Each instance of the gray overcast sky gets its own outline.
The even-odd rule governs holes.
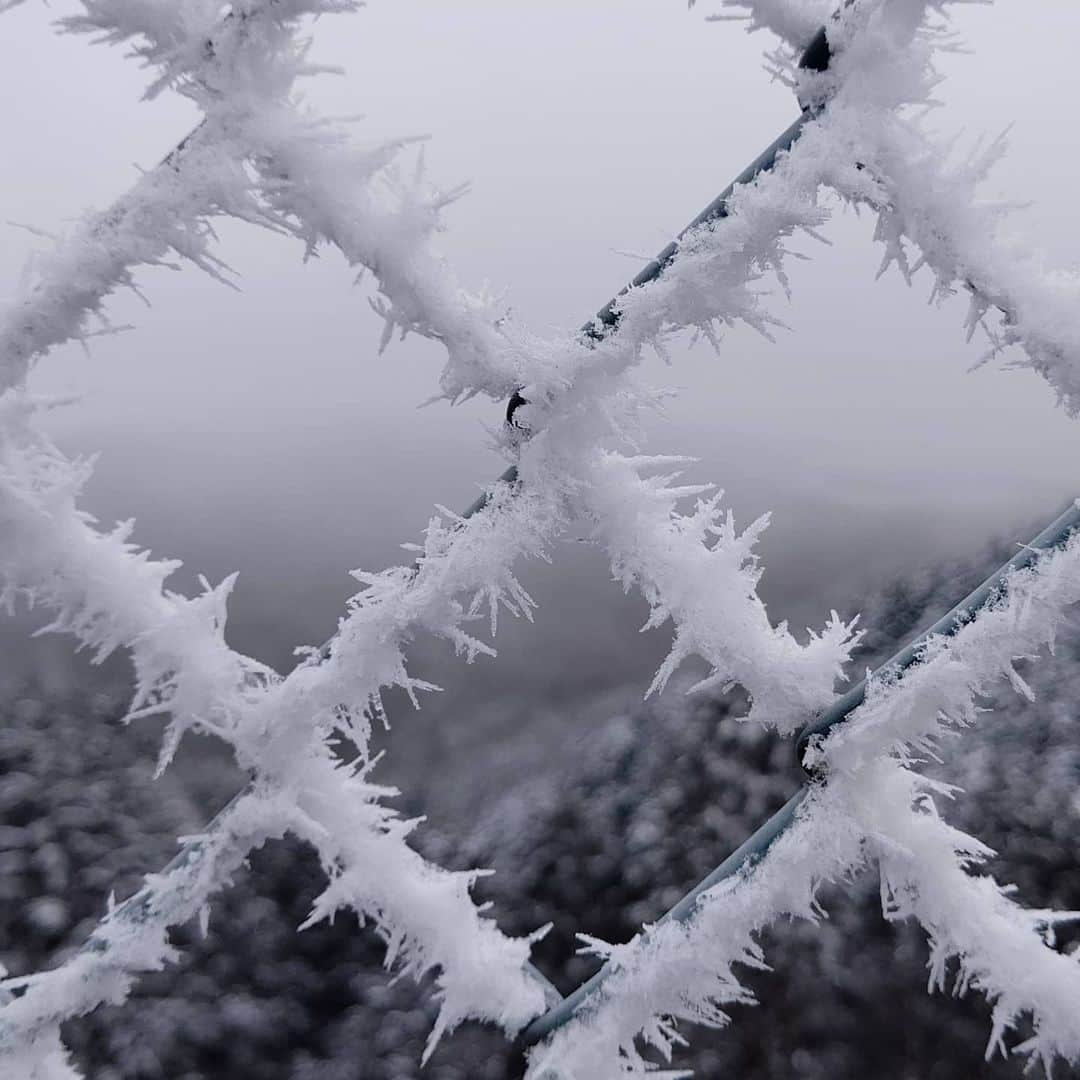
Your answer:
[[[485,449],[483,425],[498,419],[491,404],[414,410],[431,392],[441,357],[424,342],[406,342],[376,356],[379,326],[338,257],[302,267],[294,244],[225,222],[221,250],[241,275],[242,294],[229,292],[191,270],[140,274],[154,310],[125,295],[110,306],[116,321],[137,323],[133,333],[54,353],[35,376],[40,389],[84,396],[54,420],[57,435],[70,451],[104,451],[87,504],[105,520],[135,514],[141,540],[212,576],[242,570],[235,607],[237,643],[281,663],[291,643],[321,640],[348,592],[347,567],[385,565],[424,523],[434,501],[463,506],[501,466]],[[623,251],[652,254],[794,118],[794,101],[761,70],[768,37],[747,37],[736,23],[706,23],[707,2],[688,12],[682,0],[373,0],[361,14],[317,26],[315,58],[348,67],[348,76],[311,82],[310,98],[329,113],[366,115],[357,131],[375,136],[427,133],[429,171],[446,186],[471,180],[471,193],[450,211],[445,246],[463,281],[504,290],[521,318],[536,327],[575,327],[636,270]],[[960,304],[927,308],[928,280],[908,291],[894,276],[876,283],[870,223],[844,215],[828,230],[834,247],[806,246],[814,261],[792,267],[796,298],[781,310],[793,330],[773,346],[748,333],[731,333],[719,359],[704,347],[648,372],[659,383],[684,387],[654,445],[701,456],[700,475],[725,485],[739,520],[772,508],[765,589],[775,613],[815,622],[883,575],[979,547],[987,537],[1053,514],[1079,487],[1080,428],[1056,409],[1051,392],[1030,372],[968,369],[979,351],[963,343]],[[114,51],[52,34],[49,21],[73,5],[31,1],[0,19],[0,217],[49,229],[116,196],[193,124],[191,109],[172,96],[139,102],[146,75]],[[1020,218],[1053,263],[1074,266],[1080,231],[1074,201],[1080,170],[1069,106],[1080,92],[1080,6],[1072,0],[1001,0],[962,11],[955,24],[974,52],[949,58],[939,126],[973,136],[1012,124],[1012,151],[992,185],[996,193],[1033,204]],[[517,687],[527,667],[539,685],[647,681],[645,665],[662,646],[626,637],[627,616],[638,610],[620,598],[595,557],[571,545],[563,555],[568,575],[546,571],[532,576],[546,609],[536,629],[507,635],[507,674]],[[0,250],[0,295],[6,294],[37,239],[8,229]],[[501,677],[485,675],[493,698]]]

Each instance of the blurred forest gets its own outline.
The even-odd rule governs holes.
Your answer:
[[[521,1064],[499,1034],[471,1026],[446,1039],[422,1074],[418,1060],[435,1012],[426,989],[386,975],[379,938],[347,918],[297,934],[322,878],[318,866],[303,846],[285,841],[256,853],[247,872],[215,903],[206,938],[193,926],[175,933],[184,956],[177,966],[146,978],[126,1008],[102,1010],[65,1026],[65,1039],[92,1080],[185,1080],[254,1077],[265,1080],[511,1080]],[[734,722],[740,701],[688,698],[674,689],[657,702],[612,717],[578,746],[573,767],[498,798],[466,837],[425,824],[416,834],[417,845],[443,865],[496,867],[478,886],[506,931],[524,934],[549,921],[554,928],[536,950],[537,963],[565,993],[593,971],[595,962],[575,954],[577,932],[623,941],[657,917],[783,803],[800,781],[790,744]],[[87,936],[113,889],[120,898],[172,855],[175,835],[195,831],[239,784],[230,765],[205,754],[188,754],[161,781],[153,781],[156,732],[122,726],[123,689],[85,694],[30,684],[9,688],[0,723],[0,958],[15,975],[55,963]],[[888,925],[881,917],[876,877],[870,873],[828,889],[825,922],[776,925],[765,944],[772,971],[747,973],[760,1005],[735,1007],[728,1029],[691,1032],[691,1046],[676,1061],[704,1077],[788,1078],[873,1077],[887,1080],[1020,1077],[1022,1059],[983,1061],[990,1016],[982,999],[927,995],[926,945],[917,927]],[[1038,694],[1031,706],[1006,689],[981,727],[950,744],[935,772],[966,789],[944,812],[951,821],[979,835],[999,853],[990,870],[1017,885],[1027,906],[1080,909],[1080,737],[1075,729],[1080,670],[1080,623],[1049,657],[1026,671]],[[935,618],[1004,557],[1003,546],[970,566],[950,566],[895,584],[863,605],[869,632],[859,663],[873,667],[895,643]],[[420,796],[400,801],[405,814],[423,811]],[[462,775],[460,784],[484,786],[483,775]]]

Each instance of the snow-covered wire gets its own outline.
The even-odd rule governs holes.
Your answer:
[[[1035,1034],[1016,1049],[1048,1064],[1057,1057],[1075,1061],[1080,1053],[1080,961],[1052,950],[1046,934],[1063,915],[1024,909],[990,878],[971,873],[991,853],[976,840],[952,828],[938,816],[931,797],[948,793],[910,768],[916,758],[944,736],[973,722],[982,701],[1003,678],[1017,685],[1014,661],[1050,649],[1068,610],[1080,600],[1080,538],[1074,537],[1063,550],[1045,555],[1034,568],[1011,574],[1002,597],[952,638],[934,640],[922,662],[897,681],[875,686],[866,703],[814,750],[829,780],[812,785],[788,827],[760,859],[701,895],[689,920],[666,920],[624,945],[612,946],[589,939],[585,945],[605,958],[614,970],[572,1020],[532,1052],[529,1076],[541,1080],[581,1080],[619,1062],[619,1076],[656,1075],[638,1046],[639,1041],[669,1057],[681,1038],[673,1025],[680,1020],[716,1026],[726,1023],[725,1006],[752,1000],[735,968],[766,966],[758,935],[777,918],[821,918],[816,896],[822,883],[843,880],[871,861],[881,868],[885,914],[890,918],[917,917],[932,938],[931,988],[943,988],[951,960],[958,962],[957,988],[977,988],[991,1001],[995,1014],[987,1054],[1004,1048],[1003,1036],[1025,1014],[1031,1017]]]
[[[639,1038],[668,1056],[679,1039],[672,1020],[722,1023],[724,1003],[746,1000],[732,965],[763,963],[755,935],[778,915],[814,916],[817,884],[849,873],[874,855],[882,869],[888,917],[916,916],[931,934],[935,986],[941,984],[948,958],[959,958],[960,988],[979,987],[995,1007],[989,1051],[1004,1047],[1002,1036],[1025,1012],[1032,1016],[1036,1035],[1018,1049],[1046,1062],[1080,1054],[1080,1029],[1073,1020],[1080,987],[1077,963],[1044,946],[1043,936],[1057,916],[1021,910],[994,882],[967,873],[988,854],[979,842],[948,829],[928,799],[933,787],[908,768],[908,759],[941,736],[942,720],[968,723],[980,689],[1002,675],[1024,689],[1011,661],[1050,644],[1064,608],[1078,600],[1075,540],[1064,555],[1043,561],[1035,590],[1023,573],[1012,575],[1009,606],[993,606],[958,644],[940,647],[954,655],[976,641],[968,666],[957,665],[963,697],[915,711],[901,684],[880,741],[862,756],[858,771],[845,773],[833,756],[818,750],[831,782],[810,792],[793,825],[770,848],[760,865],[704,894],[693,920],[669,920],[626,947],[593,946],[608,959],[608,975],[568,1024],[533,1052],[531,1076],[588,1076],[615,1059],[627,1075],[650,1071],[634,1041]],[[960,284],[975,295],[969,327],[975,326],[991,305],[1003,310],[1007,333],[994,344],[1021,344],[1030,362],[1055,385],[1068,408],[1080,357],[1065,310],[1053,307],[1057,297],[1076,287],[1075,279],[1051,280],[1050,296],[1022,275],[1036,264],[1030,256],[1010,275],[1008,254],[992,243],[995,211],[947,222],[959,189],[926,165],[941,162],[929,138],[899,111],[926,99],[935,81],[930,55],[942,32],[925,21],[945,3],[853,3],[829,29],[835,62],[824,75],[790,71],[802,98],[823,106],[786,159],[731,201],[732,216],[785,200],[782,188],[794,173],[805,192],[825,185],[878,209],[887,258],[911,274],[902,239],[925,240],[924,260],[936,270],[938,297]],[[970,199],[987,159],[964,171],[962,199]],[[833,738],[866,730],[870,701]],[[909,685],[946,678],[926,657]],[[792,5],[746,4],[767,19]],[[1012,289],[986,287],[996,267]],[[918,207],[908,217],[897,212],[897,203]],[[919,180],[911,176],[912,161],[924,169]],[[951,254],[963,247],[967,264]]]
[[[345,903],[374,920],[414,974],[434,969],[444,1002],[433,1037],[467,1017],[494,1020],[513,1032],[544,1006],[544,991],[524,968],[529,942],[509,942],[467,900],[469,877],[426,869],[404,843],[406,830],[376,801],[382,792],[355,778],[345,786],[327,742],[343,730],[366,758],[370,719],[384,687],[427,688],[406,670],[402,650],[418,629],[444,636],[469,658],[491,648],[462,626],[485,606],[493,625],[499,606],[526,614],[531,603],[510,569],[521,554],[541,554],[566,519],[566,501],[578,482],[566,467],[572,451],[614,433],[613,414],[630,392],[625,373],[637,362],[643,337],[624,336],[622,347],[599,357],[576,342],[540,349],[529,338],[510,343],[483,304],[467,302],[429,246],[440,201],[419,182],[370,184],[388,151],[358,152],[335,130],[299,114],[285,92],[304,65],[291,41],[299,5],[247,5],[220,25],[208,20],[209,7],[100,2],[68,27],[103,31],[108,40],[144,40],[136,53],[164,70],[153,90],[172,84],[203,106],[208,118],[190,138],[109,212],[78,229],[39,268],[32,290],[17,302],[0,339],[10,360],[3,414],[3,511],[13,542],[5,552],[4,585],[9,603],[20,595],[55,611],[52,630],[67,631],[102,658],[119,647],[130,648],[137,678],[132,717],[166,711],[171,720],[161,762],[164,766],[185,729],[220,735],[271,794],[284,792],[312,826],[296,830],[315,843],[333,880],[317,910],[328,913]],[[556,399],[544,426],[522,455],[523,492],[495,491],[484,513],[469,523],[433,521],[417,568],[359,576],[364,586],[322,663],[305,663],[285,679],[226,647],[223,632],[230,579],[190,601],[163,588],[175,564],[152,560],[129,543],[130,525],[104,535],[74,502],[90,466],[65,460],[33,424],[37,403],[21,389],[33,359],[64,340],[80,336],[112,288],[134,284],[134,267],[157,262],[171,250],[216,273],[209,217],[235,211],[238,217],[340,247],[351,262],[375,269],[386,302],[379,310],[388,324],[442,339],[449,350],[450,396],[482,391],[498,395],[522,380],[521,357],[531,357],[531,383],[540,401]],[[203,906],[222,879],[203,845],[189,848],[187,901],[141,909],[135,948],[105,947],[27,985],[0,1031],[4,1052],[24,1054],[30,1038],[42,1063],[58,1022],[102,1000],[123,998],[137,973],[167,961],[166,932],[171,921]],[[736,280],[727,290],[741,299],[729,316],[754,317],[755,301]],[[227,821],[215,823],[213,836],[231,836]],[[233,162],[222,177],[212,170],[220,158]],[[383,892],[370,892],[373,874],[385,883]],[[168,892],[176,878],[151,886]],[[266,837],[251,833],[248,848]]]
[[[68,631],[102,657],[121,646],[131,649],[137,680],[132,716],[168,711],[172,720],[163,763],[185,729],[195,728],[225,737],[264,789],[294,808],[291,829],[316,844],[331,880],[317,914],[348,905],[375,923],[390,944],[389,956],[417,975],[434,969],[442,1006],[433,1039],[466,1017],[499,1021],[512,1033],[544,1006],[544,989],[525,968],[530,942],[505,939],[468,899],[472,874],[448,874],[424,863],[405,843],[409,827],[377,802],[386,793],[337,763],[328,742],[343,728],[367,760],[367,711],[383,685],[420,686],[404,672],[399,645],[418,628],[444,633],[472,655],[480,644],[460,628],[473,612],[457,600],[459,584],[473,597],[518,608],[528,600],[512,576],[498,574],[496,553],[464,543],[444,558],[448,529],[433,521],[423,564],[415,576],[396,571],[369,578],[348,623],[354,640],[363,624],[393,658],[383,665],[376,647],[346,686],[329,687],[342,668],[335,652],[314,681],[305,666],[287,680],[226,647],[222,630],[231,579],[191,601],[162,589],[175,564],[151,560],[128,543],[129,526],[102,535],[74,503],[89,466],[65,460],[34,426],[36,403],[21,387],[31,360],[62,340],[83,334],[86,319],[115,285],[132,284],[132,266],[155,262],[170,248],[213,270],[207,214],[223,212],[278,227],[267,202],[255,213],[247,158],[229,142],[275,86],[288,90],[288,80],[272,78],[246,96],[268,43],[282,68],[302,69],[291,43],[297,16],[328,5],[247,5],[221,28],[203,27],[197,5],[87,4],[96,30],[115,20],[113,39],[139,34],[150,42],[151,59],[168,61],[167,78],[198,98],[208,88],[219,93],[228,70],[241,74],[232,99],[210,102],[207,122],[109,214],[94,219],[40,266],[32,293],[17,303],[3,335],[11,390],[3,397],[1,509],[5,527],[4,594],[10,604],[20,594],[56,612],[49,629]],[[167,960],[166,930],[204,905],[222,877],[203,843],[188,863],[191,879],[151,883],[163,901],[140,911],[132,940],[101,931],[96,948],[36,982],[1,1012],[0,1055],[28,1071],[28,1055],[48,1069],[57,1023],[89,1006],[125,996],[134,975]],[[267,835],[257,831],[225,846],[240,859]],[[365,159],[353,155],[351,177],[384,161],[382,149]],[[377,596],[395,624],[368,618]],[[230,838],[233,813],[216,823],[216,839]],[[218,161],[232,162],[224,184],[212,170]],[[516,501],[515,512],[536,511],[533,500]],[[410,605],[396,604],[398,588],[409,591]],[[531,531],[517,529],[519,542],[532,540]],[[200,69],[184,59],[202,56]],[[554,528],[558,513],[544,516]]]
[[[596,341],[538,339],[506,319],[491,299],[463,291],[432,244],[447,195],[391,167],[396,145],[358,150],[345,130],[307,115],[295,101],[294,82],[315,70],[297,33],[304,17],[354,9],[349,0],[237,0],[223,20],[217,0],[86,0],[67,28],[133,44],[135,55],[158,71],[150,93],[170,87],[193,99],[206,116],[198,130],[109,213],[82,226],[38,267],[38,278],[0,328],[0,376],[7,391],[0,416],[0,515],[12,539],[0,565],[7,598],[24,595],[56,611],[54,626],[103,654],[125,646],[137,669],[132,715],[170,714],[163,763],[186,729],[219,735],[257,779],[239,806],[265,809],[265,827],[232,831],[229,814],[187,852],[181,877],[147,885],[160,899],[133,935],[110,939],[56,971],[12,984],[23,996],[0,1011],[0,1052],[56,1061],[55,1028],[64,1017],[127,994],[133,975],[167,961],[167,926],[201,909],[246,849],[286,829],[314,843],[330,878],[313,916],[348,907],[375,921],[408,972],[434,971],[443,1006],[432,1039],[466,1018],[493,1020],[512,1033],[542,1008],[544,988],[525,970],[529,940],[506,940],[469,900],[470,875],[448,874],[423,862],[405,843],[408,827],[379,803],[384,792],[339,761],[330,743],[343,731],[366,764],[370,723],[385,688],[427,689],[406,667],[405,650],[418,631],[441,636],[468,659],[493,650],[469,625],[483,614],[494,628],[499,607],[527,616],[532,603],[514,575],[518,558],[543,555],[576,513],[589,517],[622,582],[641,588],[653,607],[652,626],[673,619],[676,641],[657,686],[689,655],[706,660],[713,684],[740,683],[751,693],[752,717],[788,730],[826,703],[853,644],[853,630],[835,618],[805,646],[768,620],[757,594],[752,547],[762,523],[739,535],[712,494],[685,516],[675,504],[693,491],[646,473],[669,464],[620,454],[652,396],[633,381],[641,356],[673,330],[691,326],[715,342],[722,326],[739,320],[767,334],[774,323],[757,285],[767,275],[784,284],[785,242],[798,232],[814,236],[828,216],[819,196],[826,186],[879,207],[891,258],[900,259],[897,230],[915,234],[934,208],[900,216],[918,197],[887,168],[898,111],[925,100],[933,79],[926,16],[946,5],[903,0],[853,5],[834,26],[840,61],[825,74],[790,73],[805,100],[830,102],[768,177],[735,191],[725,218],[690,232],[660,279],[619,299],[619,332]],[[111,290],[134,283],[134,269],[176,253],[217,274],[209,218],[223,212],[300,237],[309,252],[327,242],[376,276],[385,343],[395,331],[420,333],[446,345],[442,397],[504,396],[519,386],[526,401],[502,445],[517,462],[518,483],[497,485],[483,511],[469,519],[433,518],[415,567],[358,575],[362,587],[329,647],[284,677],[228,649],[223,638],[229,580],[191,600],[163,589],[173,564],[153,561],[130,545],[126,528],[104,535],[74,502],[88,466],[65,460],[37,429],[24,381],[34,359],[64,340],[83,336]],[[601,1003],[534,1054],[534,1072],[553,1062],[573,1076],[644,1068],[635,1037],[669,1052],[675,1035],[666,1017],[719,1021],[716,1005],[743,995],[731,965],[761,960],[753,934],[777,913],[813,915],[816,884],[876,856],[887,870],[891,911],[923,918],[941,954],[964,953],[967,976],[993,999],[999,1028],[1027,1009],[1036,1015],[1035,1055],[1074,1054],[1074,1034],[1048,1004],[1051,987],[1073,994],[1071,968],[1040,958],[1039,983],[1006,992],[1004,956],[977,956],[949,904],[961,893],[1017,948],[1032,948],[1047,917],[1020,916],[1000,890],[973,897],[965,865],[981,855],[977,845],[930,824],[923,784],[896,753],[896,736],[857,768],[829,758],[832,782],[811,792],[793,828],[746,879],[708,895],[696,917],[611,952],[621,970],[605,985]],[[1035,362],[1069,395],[1070,340],[1036,313],[1011,316]],[[756,22],[804,44],[810,4],[744,3]],[[977,289],[976,250],[967,261],[927,258]],[[948,855],[953,873],[940,875],[941,893],[918,900],[919,883]],[[906,835],[910,860],[886,862],[898,843]],[[1066,603],[1064,585],[1046,605]]]

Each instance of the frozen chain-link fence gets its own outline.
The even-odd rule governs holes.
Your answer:
[[[946,730],[975,723],[980,698],[1001,678],[1028,692],[1013,663],[1050,647],[1068,608],[1080,599],[1080,514],[1073,508],[948,618],[843,699],[833,695],[859,635],[835,615],[804,644],[770,620],[757,594],[759,521],[740,534],[712,488],[678,484],[680,460],[629,453],[637,415],[655,402],[633,377],[643,351],[686,327],[718,344],[722,327],[741,321],[767,335],[774,322],[758,282],[784,277],[788,241],[827,224],[826,191],[876,214],[884,261],[910,277],[927,267],[937,296],[969,293],[968,334],[986,330],[994,353],[1009,348],[1049,380],[1070,413],[1080,409],[1080,347],[1074,314],[1079,285],[1001,240],[1001,211],[979,201],[977,187],[1001,146],[957,164],[916,119],[935,86],[934,51],[952,45],[943,17],[955,0],[853,0],[831,15],[818,0],[725,0],[782,41],[772,65],[796,90],[802,116],[577,336],[542,339],[519,326],[489,297],[462,288],[432,243],[448,194],[398,165],[404,143],[361,146],[346,127],[309,114],[294,91],[297,78],[315,73],[302,32],[310,18],[354,12],[350,0],[85,0],[61,28],[122,44],[156,73],[149,93],[181,92],[201,109],[200,126],[108,210],[87,217],[37,259],[30,281],[0,323],[0,571],[6,603],[25,597],[55,613],[52,625],[103,656],[125,648],[136,670],[131,716],[168,715],[162,769],[188,730],[224,739],[251,785],[130,899],[112,908],[80,952],[57,969],[4,982],[0,1050],[5,1076],[73,1076],[58,1037],[63,1020],[126,998],[137,976],[170,961],[169,928],[201,914],[253,849],[288,832],[312,844],[328,878],[310,920],[351,908],[387,941],[387,964],[433,980],[441,1007],[427,1047],[467,1019],[494,1023],[529,1047],[529,1076],[575,1078],[652,1073],[648,1048],[670,1058],[679,1020],[721,1025],[725,1004],[748,1000],[734,967],[765,963],[757,934],[779,916],[818,917],[817,888],[873,861],[880,867],[885,917],[918,919],[930,936],[933,985],[943,985],[950,967],[987,997],[994,1015],[988,1054],[1024,1014],[1035,1032],[1018,1050],[1044,1062],[1080,1058],[1080,966],[1050,944],[1056,913],[1025,910],[978,868],[988,851],[937,816],[933,785],[911,767]],[[129,526],[104,533],[76,501],[90,467],[64,457],[41,431],[27,378],[36,361],[58,344],[109,329],[105,300],[145,266],[180,259],[227,281],[211,222],[224,214],[298,238],[308,252],[329,244],[376,279],[384,347],[397,332],[423,334],[446,347],[439,394],[450,401],[481,394],[513,403],[501,438],[509,469],[466,514],[433,517],[412,566],[356,575],[361,585],[332,639],[285,675],[231,650],[223,637],[231,578],[190,598],[164,588],[176,563],[153,560],[131,542]],[[653,689],[692,656],[708,665],[707,687],[743,686],[751,703],[746,720],[796,734],[810,778],[803,791],[659,923],[625,945],[587,944],[607,959],[600,974],[565,1001],[529,962],[531,938],[508,939],[469,895],[475,875],[446,872],[419,857],[370,772],[369,737],[387,687],[417,696],[430,687],[408,673],[405,648],[421,631],[444,639],[467,660],[495,651],[472,624],[485,618],[494,637],[500,609],[528,618],[533,602],[514,575],[521,557],[543,557],[571,520],[585,517],[622,583],[643,592],[655,627],[672,620],[675,640]],[[357,751],[349,763],[336,750],[343,735]]]

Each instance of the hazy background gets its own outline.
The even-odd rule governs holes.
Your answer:
[[[52,419],[57,438],[69,452],[102,452],[85,504],[106,523],[135,514],[141,543],[185,561],[178,585],[240,569],[229,634],[236,647],[286,666],[293,646],[325,639],[350,591],[349,567],[377,568],[405,558],[396,545],[417,535],[436,501],[463,507],[503,465],[486,448],[484,425],[498,422],[498,404],[415,409],[433,391],[441,354],[415,339],[375,355],[380,326],[335,254],[303,267],[295,243],[224,221],[220,249],[240,275],[237,294],[190,270],[139,273],[153,311],[128,294],[110,303],[112,319],[138,327],[126,334],[56,351],[37,370],[37,388],[80,398]],[[472,192],[449,212],[445,248],[464,281],[503,290],[518,317],[537,328],[574,328],[613,293],[652,254],[792,120],[796,106],[761,68],[770,41],[672,0],[439,0],[376,0],[359,16],[326,20],[316,28],[314,59],[347,66],[348,75],[309,83],[311,101],[332,114],[364,114],[360,137],[429,133],[428,168],[447,188],[468,179]],[[698,475],[720,482],[741,522],[772,509],[763,590],[775,618],[819,625],[831,606],[853,611],[875,582],[979,548],[993,535],[1014,539],[1080,491],[1074,468],[1080,436],[1033,373],[986,368],[967,373],[982,348],[962,341],[963,302],[928,308],[928,279],[910,290],[894,275],[876,283],[870,222],[842,214],[827,231],[833,247],[804,244],[814,261],[791,265],[795,300],[777,305],[792,328],[775,346],[742,330],[728,335],[719,359],[706,347],[678,352],[674,368],[649,367],[652,380],[684,390],[655,434],[655,448],[699,455]],[[54,35],[49,22],[72,5],[29,3],[0,19],[0,218],[55,231],[86,208],[106,205],[192,127],[193,110],[172,95],[140,103],[147,76],[115,51]],[[534,626],[506,626],[499,660],[466,672],[421,645],[417,669],[448,688],[408,725],[409,753],[444,753],[447,740],[486,738],[544,716],[577,726],[648,683],[665,635],[639,636],[641,605],[620,595],[597,553],[567,542],[551,567],[526,572],[541,607]],[[1072,204],[1079,166],[1066,108],[1080,86],[1074,53],[1080,9],[1068,0],[1030,0],[962,10],[955,24],[974,54],[948,56],[939,125],[971,138],[1012,124],[1012,151],[992,191],[1032,205],[1020,217],[1054,264],[1074,265],[1080,226]],[[29,661],[61,681],[72,671],[67,642],[37,642],[28,650],[9,632],[4,662],[11,677]],[[38,238],[6,227],[0,247],[0,295],[13,284]]]

